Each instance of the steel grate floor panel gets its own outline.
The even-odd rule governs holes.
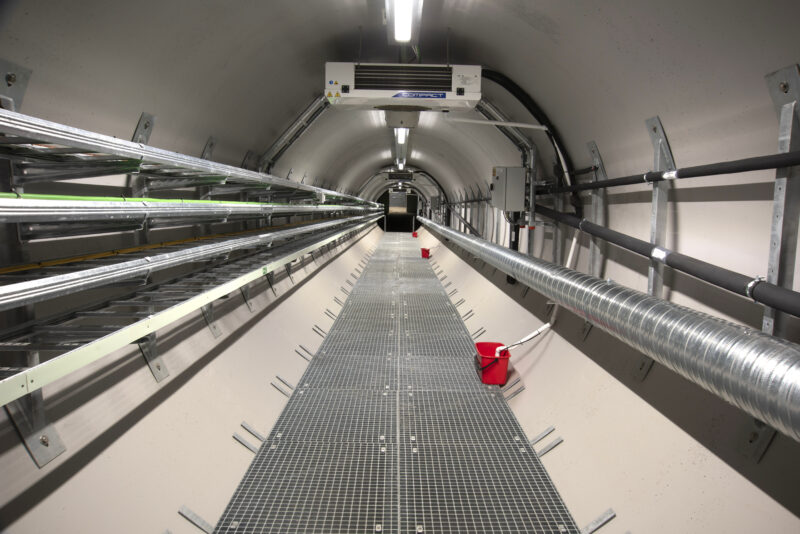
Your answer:
[[[284,533],[421,533],[578,533],[575,523],[497,387],[481,384],[476,371],[474,345],[460,317],[467,309],[454,307],[429,261],[420,259],[418,242],[406,234],[385,234],[353,287],[338,316],[264,444],[260,448],[217,525],[215,533],[279,532]]]

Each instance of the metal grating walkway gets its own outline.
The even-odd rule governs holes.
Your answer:
[[[474,346],[466,328],[427,261],[420,258],[418,241],[404,234],[385,234],[330,331],[269,436],[260,449],[216,527],[215,533],[252,533],[259,532],[302,533],[578,533],[578,529],[498,388],[481,384],[474,367]]]

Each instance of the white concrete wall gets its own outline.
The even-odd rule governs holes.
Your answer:
[[[158,332],[164,362],[171,373],[168,379],[156,384],[137,349],[121,350],[43,389],[47,410],[68,450],[42,469],[36,468],[2,410],[0,416],[0,524],[9,534],[48,532],[70,533],[147,532],[197,533],[197,529],[176,513],[184,504],[212,524],[217,521],[254,455],[231,438],[236,431],[255,445],[259,442],[238,425],[244,420],[266,435],[284,407],[287,398],[270,385],[277,375],[296,385],[308,363],[294,352],[301,344],[314,353],[323,339],[311,332],[314,324],[327,331],[333,321],[324,314],[325,307],[338,314],[333,297],[347,298],[339,289],[364,256],[372,249],[381,232],[376,227],[357,242],[350,241],[292,274],[294,283],[285,278],[275,285],[277,298],[264,283],[252,298],[257,310],[251,314],[238,293],[231,295],[230,311],[217,319],[224,335],[215,340],[199,313],[189,321]]]
[[[554,330],[527,345],[511,351],[515,376],[519,375],[526,389],[509,402],[530,439],[553,424],[557,430],[536,445],[537,451],[559,435],[565,441],[542,458],[543,462],[579,525],[584,526],[608,508],[613,508],[618,517],[602,529],[603,534],[724,532],[728,533],[799,532],[800,520],[671,420]],[[476,314],[466,322],[470,333],[484,327],[487,331],[479,340],[512,343],[544,323],[519,302],[484,276],[493,272],[489,269],[483,275],[424,230],[420,231],[421,246],[433,247],[432,257],[458,291],[451,300],[466,299],[459,309],[463,316],[471,308]],[[571,314],[562,310],[560,321],[566,322]],[[518,298],[524,289],[518,285],[513,291]],[[721,440],[731,438],[725,431],[716,437]],[[505,275],[493,277],[504,285]],[[687,401],[674,398],[676,406]],[[770,451],[766,454],[782,455],[780,451]]]

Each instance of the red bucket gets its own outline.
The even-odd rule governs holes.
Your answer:
[[[499,355],[495,356],[497,348],[504,345],[503,343],[485,342],[480,342],[475,344],[478,355],[478,365],[482,383],[487,384],[502,385],[506,383],[507,379],[508,364],[509,354],[508,350],[501,351]]]
[[[413,238],[417,238],[418,236],[417,232],[412,232],[412,236]]]
[[[421,248],[421,257],[424,259],[430,258],[430,249],[426,248]]]

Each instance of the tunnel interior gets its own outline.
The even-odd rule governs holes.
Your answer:
[[[97,1],[70,3],[13,0],[0,3],[0,410],[0,525],[2,532],[602,532],[600,533],[800,531],[800,262],[800,42],[797,37],[798,2],[575,2],[503,0]]]

